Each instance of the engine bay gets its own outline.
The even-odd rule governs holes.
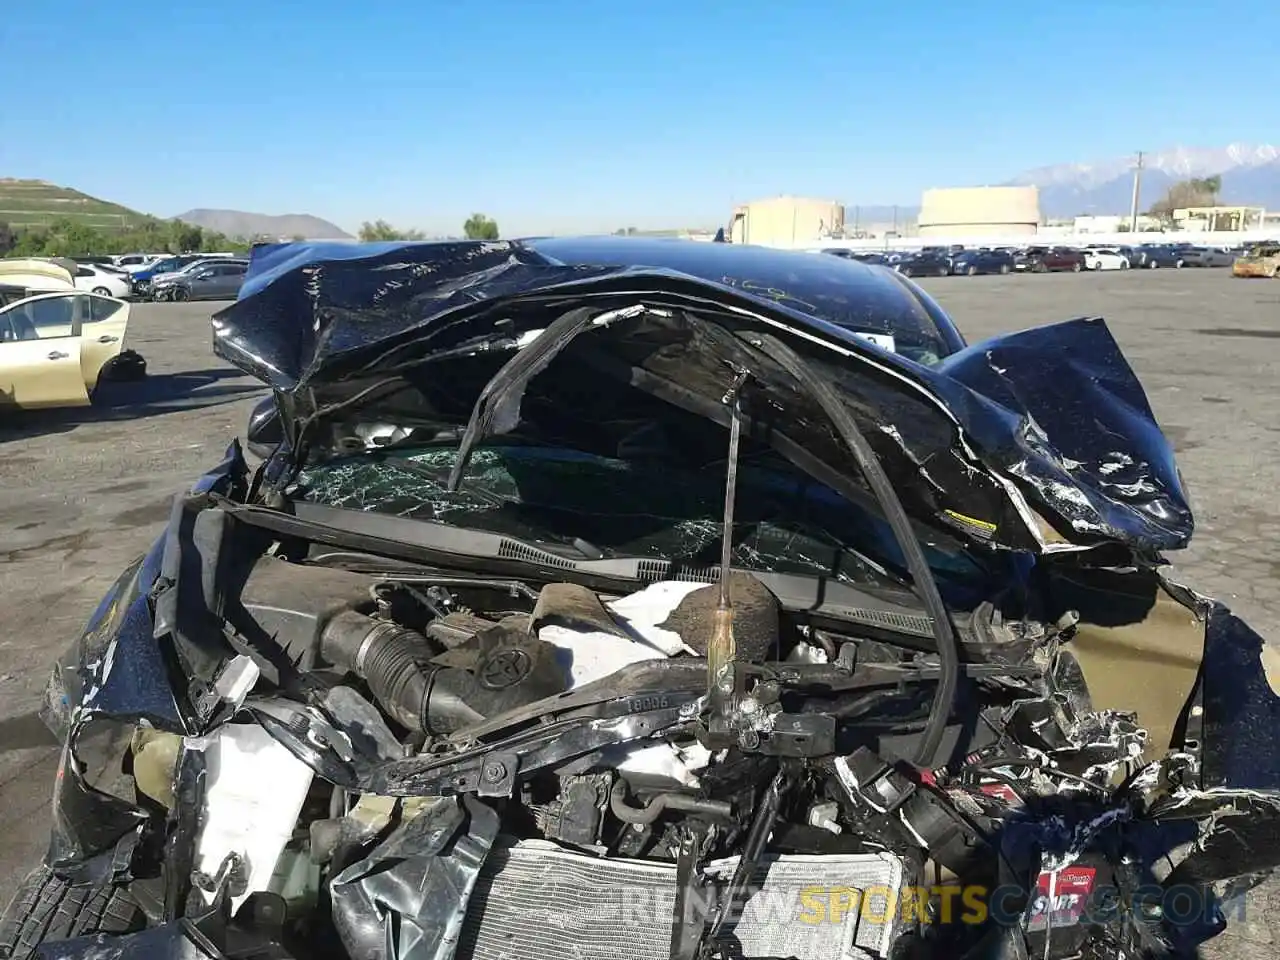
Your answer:
[[[1055,944],[1084,942],[1080,904],[1053,894],[1058,865],[1088,860],[1090,843],[1116,819],[1115,788],[1140,769],[1147,734],[1132,715],[1094,710],[1069,648],[1074,624],[1004,619],[993,606],[978,610],[963,629],[957,693],[937,749],[919,753],[942,669],[938,655],[876,637],[818,627],[783,606],[752,574],[731,573],[737,656],[729,727],[712,727],[706,653],[716,631],[718,585],[699,581],[657,581],[630,593],[596,592],[574,583],[350,569],[352,555],[330,553],[299,561],[264,555],[237,582],[225,630],[253,682],[234,718],[207,738],[163,751],[154,732],[133,746],[137,785],[174,782],[174,793],[151,796],[174,812],[198,756],[207,814],[194,830],[192,895],[238,919],[266,897],[312,949],[325,903],[344,956],[384,956],[385,928],[370,920],[393,905],[400,925],[421,925],[414,938],[456,937],[459,957],[535,957],[582,942],[581,956],[890,956],[900,942],[958,951],[993,926],[1034,938],[1056,927]],[[1000,905],[976,899],[966,920],[954,900],[965,891],[1002,892]],[[550,926],[565,932],[548,940],[534,935]],[[1181,772],[1195,770],[1195,757],[1183,754]],[[272,777],[269,799],[253,786]]]

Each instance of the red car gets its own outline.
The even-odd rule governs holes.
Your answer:
[[[1027,248],[1015,260],[1015,269],[1031,272],[1046,272],[1067,271],[1078,272],[1084,269],[1084,255],[1078,250],[1062,246],[1050,247],[1035,246]]]

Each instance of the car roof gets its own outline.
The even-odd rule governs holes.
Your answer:
[[[79,266],[69,261],[57,262],[51,259],[29,258],[17,258],[13,259],[0,259],[0,284],[45,292],[55,292],[75,289],[73,270]]]

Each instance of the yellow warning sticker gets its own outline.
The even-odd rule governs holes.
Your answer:
[[[994,533],[997,528],[996,524],[963,515],[955,511],[949,509],[944,511],[946,515],[961,523],[976,527],[989,533]]]

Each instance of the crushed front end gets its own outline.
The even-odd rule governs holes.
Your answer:
[[[1221,903],[1280,863],[1278,713],[1263,642],[1224,608],[1164,578],[1158,551],[1184,544],[1192,528],[1169,451],[1103,325],[1086,320],[967,349],[920,321],[935,309],[889,272],[827,258],[778,261],[822,271],[823,289],[783,289],[771,274],[713,284],[689,274],[569,261],[565,248],[471,244],[394,248],[373,259],[273,248],[239,304],[214,321],[222,351],[274,381],[281,444],[253,472],[233,444],[224,462],[177,501],[167,534],[114,588],[51,683],[49,721],[66,736],[48,868],[64,883],[128,896],[131,923],[62,940],[13,939],[48,957],[212,955],[357,958],[823,958],[1155,956],[1189,950],[1223,926]],[[850,330],[805,312],[853,288],[909,318]],[[1085,406],[1113,440],[1104,450],[1069,429]],[[708,255],[757,269],[758,250],[722,248]],[[32,927],[10,911],[4,930]]]

